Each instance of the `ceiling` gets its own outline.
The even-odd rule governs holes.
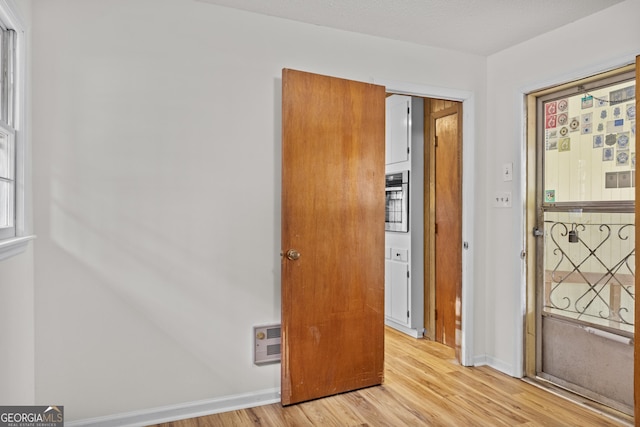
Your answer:
[[[195,0],[202,2],[338,29],[420,44],[487,56],[554,29],[565,25],[618,3],[624,0]],[[606,28],[614,23],[604,23]]]

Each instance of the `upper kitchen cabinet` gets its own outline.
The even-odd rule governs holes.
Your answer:
[[[386,98],[386,164],[390,164],[408,161],[409,155],[411,124],[411,97],[402,95],[391,95]]]

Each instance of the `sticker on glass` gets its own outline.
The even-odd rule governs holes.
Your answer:
[[[593,148],[598,148],[603,147],[604,143],[604,136],[601,134],[596,134],[598,135],[593,135]]]
[[[630,158],[628,150],[619,150],[616,154],[616,166],[628,166],[629,164],[629,158]]]
[[[545,190],[545,202],[555,202],[555,190]]]
[[[603,161],[612,161],[614,157],[614,149],[611,147],[606,147],[604,148],[603,149]]]

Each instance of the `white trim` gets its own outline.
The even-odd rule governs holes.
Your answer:
[[[484,364],[493,368],[507,375],[515,377],[520,377],[514,373],[513,369],[514,367],[509,363],[503,361],[491,356],[486,355]]]
[[[272,404],[280,402],[280,388],[275,388],[249,393],[226,396],[218,398],[166,406],[96,418],[65,422],[66,427],[121,427],[125,426],[132,427],[144,426],[203,416]]]
[[[397,330],[414,338],[423,338],[423,334],[422,332],[397,323],[391,319],[387,318],[385,320],[385,325]]]
[[[26,236],[7,239],[0,241],[0,261],[19,254],[23,252],[26,248],[28,242],[36,238],[36,236],[32,235],[30,236]]]
[[[462,317],[461,334],[461,365],[470,366],[474,364],[473,352],[474,322],[474,287],[473,283],[474,271],[474,247],[473,243],[474,225],[475,148],[476,143],[475,138],[475,97],[473,92],[462,90],[422,85],[412,83],[373,79],[373,83],[387,87],[387,91],[401,94],[458,101],[463,102],[463,159],[462,182],[462,241],[468,243],[468,249],[462,249],[462,304],[461,311]]]
[[[477,355],[473,358],[474,364],[474,366],[483,366],[488,365],[486,353],[482,355]]]

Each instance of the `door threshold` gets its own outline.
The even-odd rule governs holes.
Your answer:
[[[593,411],[599,414],[607,417],[626,426],[634,426],[634,417],[617,410],[559,386],[543,378],[539,377],[532,378],[530,377],[523,377],[522,380],[534,386],[547,391],[557,396],[570,401],[582,407]]]

